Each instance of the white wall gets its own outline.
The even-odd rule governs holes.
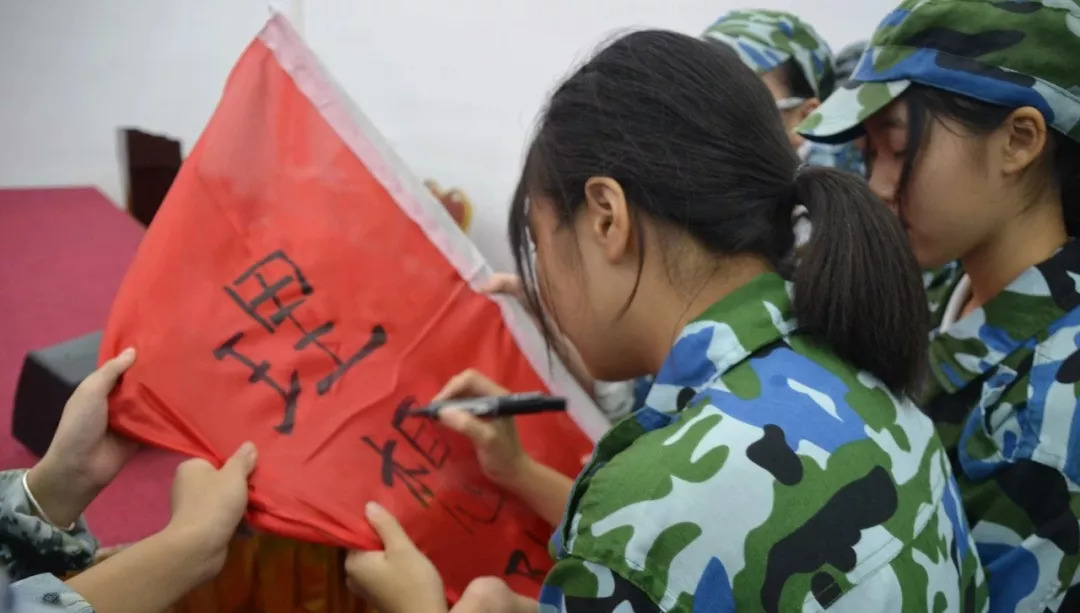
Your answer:
[[[472,235],[498,267],[509,267],[504,231],[506,200],[516,178],[523,143],[548,90],[578,61],[615,30],[652,25],[697,34],[723,11],[749,5],[795,11],[817,27],[835,48],[866,36],[897,0],[344,0],[106,0],[1,0],[0,11],[0,185],[95,184],[118,203],[124,199],[117,155],[117,127],[127,125],[180,137],[189,150],[213,109],[229,69],[268,15],[268,5],[303,6],[302,32],[338,81],[352,95],[417,174],[464,188],[477,206]]]

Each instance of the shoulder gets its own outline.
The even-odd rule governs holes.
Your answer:
[[[868,556],[871,551],[900,548],[929,522],[932,509],[938,509],[949,469],[929,421],[908,402],[894,398],[872,379],[803,341],[791,340],[754,355],[693,395],[680,417],[666,427],[645,434],[593,474],[572,504],[571,530],[566,542],[569,553],[600,562],[634,581],[666,610],[677,601],[725,584],[735,600],[774,610],[851,589],[847,574],[823,570],[816,589],[797,578],[807,572],[792,567],[790,560],[820,558],[820,568],[853,570],[857,559],[862,574],[889,563],[888,558]],[[781,590],[790,580],[800,583],[800,590]],[[912,520],[902,527],[894,522],[898,516]]]
[[[1080,416],[1080,312],[1080,306],[1058,320],[1041,334],[1030,352],[1025,352],[1022,361],[1006,360],[984,386],[980,406],[985,407],[980,413],[990,413],[997,417],[985,421],[992,427],[988,433],[995,438],[1004,460],[1031,459],[1062,471],[1074,485],[1080,484],[1080,447],[1074,439],[1074,427]]]
[[[876,461],[895,468],[902,475],[917,458],[892,454],[898,447],[921,453],[934,446],[933,423],[908,399],[895,396],[875,377],[848,364],[823,346],[804,336],[792,336],[755,354],[725,374],[713,385],[703,390],[702,395],[733,426],[748,425],[762,431],[783,432],[782,442],[797,454],[814,460],[824,468],[835,453],[842,457],[863,456],[862,462],[868,465]]]

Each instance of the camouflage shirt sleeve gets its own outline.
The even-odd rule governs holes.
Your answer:
[[[92,606],[84,599],[56,577],[48,574],[38,575],[9,585],[4,573],[0,570],[0,613],[56,613],[60,611],[68,613],[94,613]]]
[[[84,520],[80,517],[72,531],[64,531],[42,520],[34,515],[22,485],[23,470],[0,471],[0,564],[0,568],[15,581],[40,574],[62,575],[87,568],[92,562],[98,543],[88,530]]]
[[[1080,562],[1080,488],[1055,469],[1028,458],[1004,465],[991,479],[976,483],[969,482],[965,496],[978,515],[972,522],[981,560],[988,572],[991,595],[991,611],[1010,611],[1023,609],[1023,604],[1036,600],[1039,610],[1048,612],[1080,610],[1080,589],[1078,579]]]
[[[606,567],[575,557],[569,557],[558,561],[546,579],[540,595],[539,613],[661,613],[661,609],[645,592],[619,574]]]

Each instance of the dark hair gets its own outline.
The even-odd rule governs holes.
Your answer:
[[[541,118],[510,211],[509,234],[518,269],[534,312],[540,312],[528,235],[527,195],[550,197],[561,223],[570,223],[584,202],[584,185],[590,177],[609,176],[620,183],[638,229],[643,219],[687,233],[711,253],[723,255],[750,254],[762,256],[778,267],[793,248],[792,212],[797,202],[808,208],[814,229],[794,278],[794,308],[801,327],[855,366],[873,373],[896,392],[911,390],[920,376],[927,351],[927,309],[919,271],[900,224],[860,178],[833,169],[801,169],[767,87],[731,50],[667,31],[644,31],[625,35],[604,48],[556,89]],[[638,281],[645,255],[640,232]],[[548,323],[541,318],[545,336],[551,339]],[[636,296],[636,285],[626,304]]]
[[[983,102],[969,97],[922,85],[914,85],[903,95],[908,105],[908,140],[906,157],[900,179],[901,192],[906,189],[918,155],[929,134],[930,118],[946,118],[958,123],[973,134],[985,135],[999,127],[1016,108]],[[1068,236],[1080,236],[1080,144],[1056,131],[1050,130],[1049,149],[1052,160],[1052,180],[1060,187]]]
[[[823,101],[831,94],[835,86],[836,78],[832,70],[827,69],[818,85],[820,93],[815,92],[799,64],[793,59],[789,59],[780,66],[783,71],[784,79],[787,85],[790,96],[806,99],[818,98]]]

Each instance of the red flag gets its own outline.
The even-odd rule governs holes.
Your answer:
[[[401,164],[324,73],[316,60],[282,18],[275,16],[245,52],[229,78],[221,102],[153,222],[118,295],[101,348],[105,358],[130,345],[138,348],[139,360],[118,389],[111,422],[116,429],[145,442],[220,463],[246,439],[256,442],[261,460],[253,477],[249,521],[260,529],[308,541],[367,549],[380,547],[363,516],[364,503],[374,499],[392,511],[441,571],[452,598],[478,575],[504,576],[521,593],[535,593],[549,563],[544,547],[551,528],[520,503],[482,478],[470,443],[427,420],[404,417],[407,410],[430,399],[446,380],[464,368],[476,368],[514,391],[550,390],[568,395],[578,426],[566,415],[527,416],[518,422],[524,444],[534,457],[572,476],[590,445],[578,425],[596,437],[606,427],[603,417],[557,363],[552,374],[539,336],[520,307],[507,299],[492,300],[475,291],[491,271],[439,202]]]

